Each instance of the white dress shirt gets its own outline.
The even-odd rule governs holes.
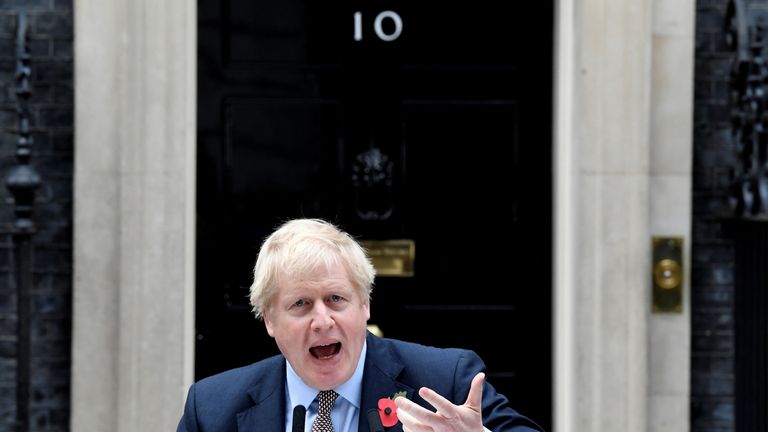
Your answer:
[[[364,366],[368,343],[364,343],[358,363],[354,372],[350,379],[334,389],[339,395],[334,404],[331,414],[331,418],[336,432],[344,432],[357,431],[358,427],[361,399]],[[320,390],[307,386],[297,374],[288,361],[286,361],[286,412],[286,432],[292,432],[293,408],[299,405],[306,407],[305,432],[311,432],[312,424],[317,416],[318,408],[316,397]]]

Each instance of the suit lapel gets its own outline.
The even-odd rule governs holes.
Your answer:
[[[255,386],[250,389],[248,393],[254,403],[252,407],[237,413],[238,432],[245,432],[262,431],[269,432],[273,431],[277,432],[285,429],[286,410],[285,405],[285,358],[281,361],[277,362],[278,366],[266,370],[258,380]]]
[[[362,384],[361,405],[359,419],[359,432],[370,432],[367,416],[368,411],[372,409],[378,409],[378,400],[382,398],[390,398],[396,393],[405,391],[407,399],[413,399],[414,389],[397,381],[400,374],[405,367],[386,342],[369,333],[367,337],[367,352]],[[384,428],[389,432],[402,432],[402,426],[399,422],[391,428]]]

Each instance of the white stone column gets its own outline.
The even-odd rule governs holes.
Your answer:
[[[75,224],[72,393],[72,430],[80,432],[174,431],[182,409],[184,391],[193,378],[195,173],[196,37],[196,3],[183,0],[75,0]]]
[[[693,49],[695,12],[693,0],[614,2],[607,0],[559,0],[557,4],[555,178],[555,422],[557,431],[689,431],[690,315],[689,287],[691,198]],[[650,256],[651,236],[682,236],[685,241],[685,281],[683,314],[651,314]]]
[[[691,216],[692,212],[693,82],[695,4],[694,0],[653,0],[651,117],[650,228],[652,236],[684,237],[684,284],[682,313],[664,313],[650,314],[648,354],[649,364],[648,403],[648,430],[652,432],[688,432],[690,428],[690,343],[691,337],[690,284]]]
[[[650,0],[619,2],[612,0],[561,0],[557,3],[555,181],[555,425],[556,432],[621,431],[634,432],[647,431],[647,365],[650,249],[649,208],[651,45],[652,4]]]

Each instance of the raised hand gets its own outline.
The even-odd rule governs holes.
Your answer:
[[[485,373],[478,373],[472,380],[470,390],[465,403],[459,406],[454,404],[429,388],[423,387],[419,390],[419,395],[436,409],[436,412],[430,411],[403,397],[396,398],[394,403],[398,406],[397,415],[402,424],[404,432],[428,432],[432,431],[467,432],[484,432],[482,421],[482,395]]]

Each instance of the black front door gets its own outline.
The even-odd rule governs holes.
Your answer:
[[[294,217],[322,217],[364,240],[404,240],[415,246],[412,275],[378,277],[373,296],[371,322],[379,326],[386,336],[438,346],[458,346],[476,350],[489,366],[489,381],[510,397],[514,406],[549,428],[551,412],[551,173],[552,2],[500,2],[481,0],[462,5],[433,1],[321,1],[199,0],[197,325],[196,378],[258,360],[278,351],[261,324],[253,318],[247,300],[253,263],[261,241],[281,222]]]

